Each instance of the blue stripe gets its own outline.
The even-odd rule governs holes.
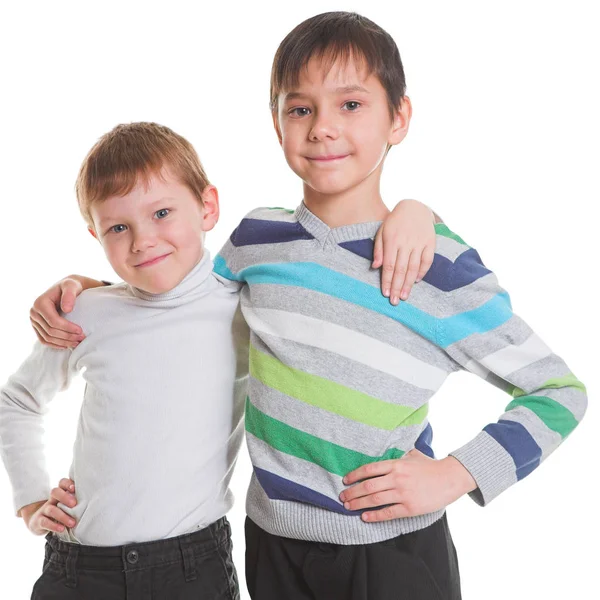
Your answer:
[[[339,243],[338,245],[343,248],[357,255],[367,259],[373,262],[374,254],[374,241],[369,238],[368,239],[356,240],[347,242]]]
[[[258,480],[268,497],[272,500],[282,500],[300,502],[318,506],[330,511],[346,515],[360,515],[362,511],[352,511],[346,510],[341,502],[332,499],[318,492],[255,466],[254,471]]]
[[[415,448],[427,456],[431,458],[435,458],[434,453],[431,446],[433,434],[432,428],[429,422],[425,428],[419,436],[415,443]]]
[[[235,229],[230,238],[233,245],[237,247],[258,244],[271,244],[314,239],[314,237],[297,222],[273,221],[247,218],[242,220],[239,226]]]
[[[439,346],[445,348],[476,333],[481,334],[493,330],[508,321],[513,315],[509,295],[505,292],[497,294],[484,304],[475,309],[442,319],[441,329],[442,333]]]
[[[423,279],[426,282],[443,291],[452,291],[466,286],[491,272],[483,264],[476,250],[471,248],[463,253],[453,262],[447,258],[438,254],[434,254],[434,259],[430,269]]]
[[[542,451],[526,428],[520,423],[507,420],[499,420],[498,423],[494,423],[486,426],[484,430],[498,442],[512,457],[516,467],[517,480],[521,480],[533,471],[540,463]]]
[[[443,348],[448,346],[475,333],[483,333],[499,326],[512,317],[508,294],[500,293],[478,308],[450,317],[439,319],[413,306],[407,301],[394,306],[381,294],[380,289],[314,263],[265,263],[248,267],[235,274],[230,271],[221,255],[216,255],[214,263],[215,272],[230,280],[243,281],[253,284],[275,284],[301,287],[333,296],[387,316],[405,325],[422,336]],[[443,339],[438,339],[438,329],[443,332]]]

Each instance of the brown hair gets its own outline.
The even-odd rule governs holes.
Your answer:
[[[135,187],[140,179],[147,183],[152,174],[160,176],[163,168],[169,168],[172,173],[182,184],[186,185],[198,200],[202,204],[202,194],[209,183],[198,156],[192,145],[184,138],[165,126],[149,122],[138,122],[118,125],[99,139],[86,156],[80,169],[75,188],[80,210],[87,223],[93,225],[90,210],[91,204],[105,200],[109,197],[126,195]]]
[[[271,73],[270,106],[272,111],[277,111],[279,93],[297,87],[301,70],[306,67],[311,58],[315,57],[325,61],[325,68],[330,69],[339,58],[346,64],[350,58],[363,59],[369,73],[374,73],[386,91],[391,115],[398,109],[405,94],[406,88],[404,72],[398,49],[392,37],[374,22],[356,13],[348,12],[328,12],[307,19],[292,30],[281,43],[275,55]]]

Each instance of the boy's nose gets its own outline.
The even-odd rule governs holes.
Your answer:
[[[337,139],[340,134],[340,128],[338,123],[330,116],[323,114],[315,118],[313,125],[309,134],[309,139],[312,141],[321,141],[327,139]]]
[[[146,232],[141,232],[135,234],[133,238],[131,252],[142,252],[156,245],[156,237]]]

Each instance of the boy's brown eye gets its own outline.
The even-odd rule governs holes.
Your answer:
[[[296,116],[305,116],[309,114],[310,114],[310,110],[308,108],[304,107],[296,107],[298,108],[291,109],[290,114]]]

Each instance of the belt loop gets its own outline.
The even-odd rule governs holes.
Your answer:
[[[183,540],[179,539],[179,544],[182,556],[184,567],[185,578],[186,582],[193,581],[197,579],[196,565],[194,555],[193,545],[190,544],[186,545],[184,544]]]
[[[79,547],[75,544],[68,544],[68,555],[66,559],[66,581],[65,585],[70,588],[77,588],[77,573],[76,564],[79,552]]]

